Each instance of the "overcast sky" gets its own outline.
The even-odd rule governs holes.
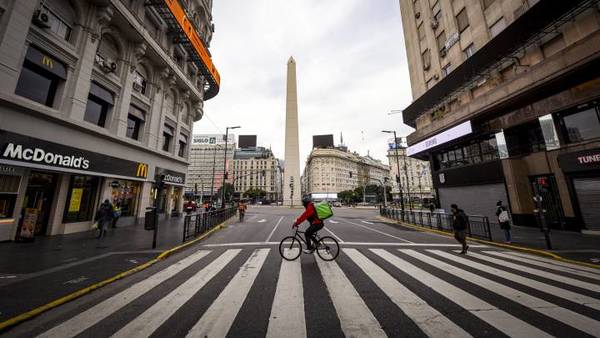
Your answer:
[[[205,102],[204,119],[195,123],[194,134],[224,133],[226,126],[242,125],[242,129],[235,130],[235,134],[257,134],[259,146],[271,147],[277,157],[284,159],[286,63],[291,55],[296,59],[297,67],[301,172],[312,145],[312,135],[333,134],[337,145],[340,140],[340,131],[348,148],[364,155],[369,151],[371,155],[387,164],[386,154],[387,142],[391,135],[382,133],[381,129],[395,129],[403,137],[412,130],[401,123],[401,114],[387,115],[391,109],[404,109],[411,101],[411,95],[398,0],[215,0],[213,11],[213,19],[216,27],[210,50],[222,80],[220,92],[215,98]]]

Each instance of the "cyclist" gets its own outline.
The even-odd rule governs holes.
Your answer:
[[[244,217],[247,207],[243,201],[240,201],[238,206],[239,218],[240,222],[243,222]]]
[[[310,224],[305,233],[307,249],[302,250],[306,253],[312,253],[314,250],[312,243],[314,240],[314,234],[318,231],[324,227],[323,221],[318,218],[315,207],[310,197],[305,196],[302,201],[305,210],[295,221],[292,227],[298,227],[303,221],[307,220]]]

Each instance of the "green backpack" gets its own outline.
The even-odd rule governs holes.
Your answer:
[[[331,207],[329,203],[325,201],[323,201],[319,203],[314,205],[316,210],[317,216],[322,221],[333,216],[333,212]]]

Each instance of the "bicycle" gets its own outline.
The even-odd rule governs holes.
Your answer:
[[[304,234],[305,232],[299,230],[296,226],[296,230],[293,236],[288,236],[282,239],[279,245],[279,252],[283,259],[290,261],[292,261],[298,258],[302,252],[302,242],[306,246],[306,241],[298,234]],[[328,236],[320,237],[317,232],[314,235],[314,240],[316,243],[316,250],[319,257],[325,261],[331,261],[337,258],[339,251],[339,244],[335,238]]]
[[[238,211],[239,215],[239,222],[242,223],[244,221],[245,211]]]

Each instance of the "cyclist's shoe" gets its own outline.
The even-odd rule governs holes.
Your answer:
[[[303,252],[306,254],[312,254],[314,251],[314,249],[303,249]]]

